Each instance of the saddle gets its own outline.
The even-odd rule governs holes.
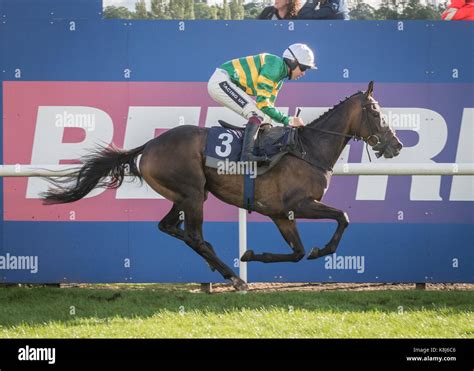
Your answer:
[[[262,164],[258,166],[256,176],[262,175],[274,167],[283,156],[290,153],[301,156],[301,151],[299,147],[298,132],[296,128],[279,126],[280,127],[273,127],[269,124],[263,124],[260,128],[256,143],[255,144],[254,154],[258,156],[266,156],[270,161],[266,164]],[[206,166],[213,168],[217,168],[222,165],[222,161],[237,162],[240,158],[244,128],[233,125],[222,120],[217,120],[222,127],[211,127],[209,131],[205,152],[206,160]]]
[[[254,208],[255,181],[256,177],[264,174],[275,166],[286,154],[290,154],[300,158],[304,158],[305,154],[301,147],[298,137],[298,129],[290,127],[273,127],[268,124],[261,125],[255,145],[254,154],[258,156],[264,156],[270,159],[269,163],[265,163],[260,166],[255,166],[254,162],[240,161],[243,139],[243,135],[245,128],[235,126],[219,119],[220,127],[211,127],[208,131],[205,152],[205,166],[217,169],[218,174],[232,174],[244,176],[243,206],[250,213]]]

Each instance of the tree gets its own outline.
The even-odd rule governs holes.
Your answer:
[[[104,9],[103,14],[104,18],[117,19],[131,19],[132,17],[132,13],[125,7],[108,6]]]
[[[409,0],[407,5],[404,9],[402,15],[402,19],[440,19],[440,14],[437,9],[430,5],[425,6],[420,4],[419,0]]]
[[[184,0],[184,19],[194,20],[195,19],[194,6],[194,0]]]
[[[234,20],[240,20],[244,19],[244,13],[245,13],[243,5],[243,0],[231,0],[230,7],[231,19]]]
[[[350,11],[350,15],[351,19],[358,20],[373,20],[374,18],[375,9],[371,6],[361,1],[360,0]]]
[[[135,9],[134,18],[137,19],[144,19],[148,18],[148,14],[147,12],[145,0],[140,0],[135,3]]]
[[[182,0],[170,0],[168,9],[169,13],[170,19],[184,19],[184,1]]]
[[[257,19],[257,18],[263,10],[265,6],[264,4],[255,2],[251,2],[251,3],[244,4],[244,19]]]
[[[441,14],[440,7],[437,8],[430,4],[426,5],[422,5],[419,0],[383,0],[379,9],[374,11],[374,19],[378,19],[382,20],[389,19],[439,19]]]
[[[221,19],[218,17],[220,16],[218,7],[214,6],[209,7],[210,19],[215,20]]]
[[[221,14],[221,19],[224,20],[230,20],[231,18],[230,8],[228,4],[227,0],[224,0],[223,2],[223,6]]]
[[[167,10],[167,5],[164,0],[152,0],[151,3],[151,17],[155,19],[168,19]]]
[[[378,9],[375,10],[374,14],[374,18],[378,20],[399,19],[400,15],[397,10],[397,5],[395,2],[391,1],[383,1],[381,5]]]
[[[205,3],[195,3],[194,6],[195,19],[212,19],[212,13],[210,7]]]

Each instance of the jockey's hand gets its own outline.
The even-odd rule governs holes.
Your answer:
[[[303,121],[300,117],[290,117],[290,120],[289,125],[293,127],[301,127],[305,126],[304,122]]]

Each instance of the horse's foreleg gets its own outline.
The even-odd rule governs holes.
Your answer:
[[[206,260],[210,267],[215,269],[226,279],[231,280],[235,288],[240,291],[248,290],[247,284],[242,280],[224,263],[217,257],[209,243],[205,242],[203,238],[202,228],[203,220],[203,204],[204,200],[195,196],[187,198],[180,206],[184,212],[184,222],[185,226],[184,233],[184,240],[188,246],[189,246],[202,257]]]
[[[293,253],[289,254],[276,254],[270,253],[256,254],[251,250],[247,250],[245,254],[242,256],[241,261],[258,261],[266,263],[283,262],[298,262],[304,257],[305,253],[296,225],[295,220],[291,220],[283,218],[273,219],[281,234],[289,245],[293,250]]]
[[[342,211],[326,205],[313,199],[306,199],[298,204],[295,214],[295,218],[320,219],[328,219],[337,220],[338,226],[334,234],[329,242],[323,249],[313,248],[306,259],[315,259],[335,252],[342,237],[344,231],[349,224],[349,219],[346,213]]]

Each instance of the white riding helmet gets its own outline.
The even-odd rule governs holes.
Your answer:
[[[285,50],[283,54],[283,58],[295,61],[299,64],[307,67],[311,69],[318,69],[315,65],[315,58],[313,53],[311,49],[305,44],[300,43],[296,43],[291,45]]]

